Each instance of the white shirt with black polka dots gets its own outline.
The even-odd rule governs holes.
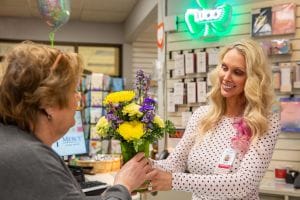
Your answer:
[[[243,156],[238,154],[230,170],[228,171],[218,172],[218,164],[221,156],[225,149],[230,148],[231,138],[237,133],[233,125],[234,118],[224,117],[201,139],[198,133],[197,128],[200,119],[208,110],[208,106],[202,106],[195,111],[190,120],[187,126],[183,137],[178,144],[175,149],[166,160],[155,161],[153,166],[162,168],[172,173],[172,190],[192,192],[192,200],[229,199],[259,200],[258,192],[259,184],[267,169],[270,162],[278,135],[280,131],[279,114],[275,113],[271,114],[269,118],[269,129],[267,134],[251,144],[247,153]]]

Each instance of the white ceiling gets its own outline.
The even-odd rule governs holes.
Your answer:
[[[70,20],[87,21],[91,22],[108,23],[123,23],[131,12],[138,1],[139,0],[70,0],[71,4],[71,13]],[[8,17],[37,18],[41,18],[38,8],[38,0],[0,0],[0,17]]]

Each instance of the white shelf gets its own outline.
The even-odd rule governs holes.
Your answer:
[[[295,189],[293,184],[287,184],[284,182],[278,181],[274,179],[268,178],[264,178],[261,183],[259,187],[259,190],[260,194],[265,194],[276,195],[284,197],[284,200],[289,200],[291,196],[292,197],[300,197],[300,189]]]

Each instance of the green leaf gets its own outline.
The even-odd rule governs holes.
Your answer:
[[[139,145],[140,147],[143,143],[143,140],[141,139],[137,139],[139,140],[134,140],[133,143],[135,151],[138,152],[139,150]]]
[[[166,120],[165,123],[165,132],[170,135],[171,135],[175,134],[176,130],[175,126],[174,125],[170,120]]]

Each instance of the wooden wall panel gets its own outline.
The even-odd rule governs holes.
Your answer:
[[[128,81],[129,88],[134,85],[134,82],[137,69],[142,69],[145,73],[149,74],[153,74],[153,72],[155,68],[155,60],[157,60],[157,52],[156,41],[154,35],[151,35],[145,34],[143,35],[137,39],[137,41],[132,44],[132,67],[130,68],[131,72],[131,76],[132,75]]]

